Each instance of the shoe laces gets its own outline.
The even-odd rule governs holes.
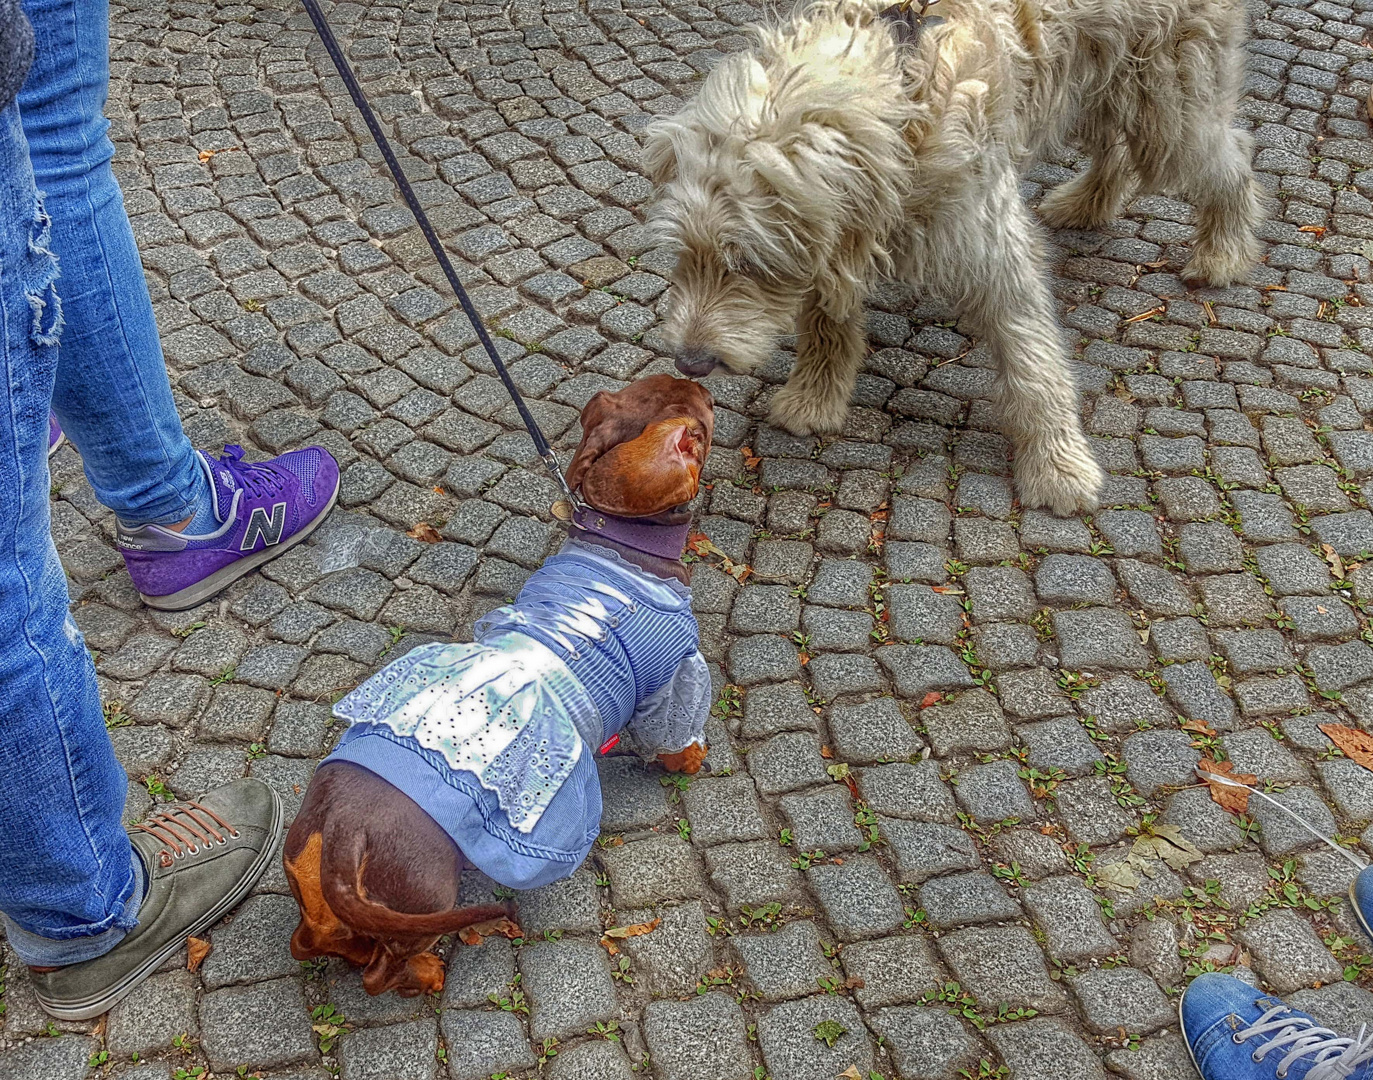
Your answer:
[[[1272,1034],[1250,1057],[1257,1064],[1269,1054],[1281,1050],[1287,1051],[1278,1063],[1275,1075],[1280,1080],[1287,1076],[1289,1068],[1300,1059],[1310,1057],[1314,1066],[1306,1073],[1305,1080],[1342,1080],[1351,1076],[1356,1068],[1373,1059],[1373,1033],[1368,1033],[1366,1024],[1355,1038],[1342,1037],[1330,1029],[1321,1027],[1308,1017],[1291,1015],[1292,1011],[1288,1006],[1276,1006],[1269,1009],[1250,1025],[1234,1033],[1233,1041],[1239,1045],[1251,1038]]]
[[[203,848],[226,845],[229,837],[238,838],[240,833],[215,812],[193,800],[186,800],[157,810],[134,828],[152,835],[164,844],[158,854],[161,867],[171,866],[176,859],[197,854]]]
[[[279,470],[266,463],[252,463],[243,460],[244,450],[240,445],[225,445],[225,452],[217,461],[218,465],[230,473],[240,487],[253,497],[268,497],[278,494],[284,485],[285,479]]]

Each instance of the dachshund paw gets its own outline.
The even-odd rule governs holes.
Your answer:
[[[708,752],[708,747],[701,743],[692,743],[677,753],[669,754],[660,754],[657,760],[667,771],[677,773],[696,774],[705,760]]]

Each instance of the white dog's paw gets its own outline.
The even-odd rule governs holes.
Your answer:
[[[1082,436],[1069,439],[1056,439],[1029,445],[1017,450],[1014,465],[1022,505],[1028,508],[1046,508],[1060,516],[1070,516],[1094,509],[1098,506],[1105,475]]]
[[[1259,254],[1257,240],[1250,244],[1238,244],[1229,249],[1214,247],[1197,247],[1180,274],[1183,279],[1192,288],[1215,287],[1224,287],[1247,280],[1251,270],[1258,260]]]
[[[788,383],[772,399],[768,422],[797,436],[831,434],[842,431],[847,417],[848,401],[838,397],[824,398],[808,390],[800,390]]]
[[[1046,193],[1039,205],[1038,212],[1045,224],[1051,229],[1094,229],[1112,220],[1118,211],[1117,199],[1103,189],[1092,173],[1088,172],[1062,184]]]

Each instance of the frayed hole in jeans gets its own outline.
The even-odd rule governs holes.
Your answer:
[[[33,314],[30,332],[31,340],[42,347],[58,345],[64,324],[62,305],[55,283],[60,275],[58,257],[50,250],[51,234],[51,220],[44,205],[42,192],[36,194],[34,213],[28,245],[30,258],[29,279],[25,287],[26,297]]]

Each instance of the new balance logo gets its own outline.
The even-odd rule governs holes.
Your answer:
[[[263,507],[256,507],[252,510],[246,530],[240,547],[240,551],[251,551],[256,545],[260,538],[266,547],[279,544],[284,529],[286,510],[286,502],[278,502],[272,506],[270,519]]]

